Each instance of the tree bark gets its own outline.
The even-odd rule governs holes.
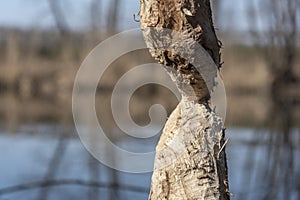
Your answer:
[[[151,54],[159,63],[164,64],[166,69],[176,84],[182,94],[182,100],[173,112],[166,123],[161,137],[156,149],[156,156],[149,200],[190,199],[230,199],[229,194],[227,171],[227,165],[225,149],[224,131],[222,119],[215,114],[210,105],[210,92],[212,91],[216,74],[213,69],[206,68],[206,71],[201,73],[189,62],[181,56],[173,52],[167,50],[156,48],[159,43],[177,43],[176,38],[158,37],[165,34],[163,30],[154,30],[148,28],[161,28],[173,30],[186,36],[202,46],[211,57],[217,66],[220,66],[220,44],[216,36],[213,25],[211,9],[209,0],[140,0],[140,19],[141,27],[144,31],[144,37]],[[179,51],[183,44],[185,50],[189,56],[194,56],[195,44],[188,39],[172,47]],[[193,88],[191,92],[188,88]]]

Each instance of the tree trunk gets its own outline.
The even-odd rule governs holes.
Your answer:
[[[222,119],[216,115],[210,107],[210,92],[212,91],[216,74],[213,69],[209,69],[210,65],[202,72],[197,71],[196,67],[181,56],[176,54],[183,46],[188,55],[195,59],[195,44],[190,39],[201,45],[211,57],[218,67],[220,64],[220,46],[215,33],[213,25],[210,4],[210,0],[165,0],[161,1],[153,0],[141,0],[140,21],[141,27],[144,31],[144,37],[151,54],[159,63],[164,64],[167,71],[173,79],[182,94],[182,100],[167,121],[157,147],[154,170],[152,178],[151,190],[149,200],[190,199],[230,199],[228,185],[226,156],[225,151],[224,131]],[[161,29],[153,29],[150,27],[170,29],[189,37],[185,40],[165,37],[167,34]],[[158,44],[167,44],[165,43],[176,44],[171,45],[175,52],[157,48]]]

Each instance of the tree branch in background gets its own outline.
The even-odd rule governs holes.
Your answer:
[[[259,45],[261,45],[264,50],[266,64],[273,77],[273,92],[277,91],[285,85],[285,84],[295,82],[297,82],[294,71],[297,48],[297,32],[298,30],[297,13],[300,9],[300,0],[269,0],[262,2],[262,6],[257,5],[250,8],[249,17],[250,25],[257,24],[256,30],[252,30],[252,34],[257,41]],[[265,24],[264,27],[258,27],[259,24]]]
[[[109,31],[113,33],[116,32],[118,23],[118,16],[120,5],[120,0],[111,0],[110,2],[110,6],[108,16],[107,26],[108,30]]]
[[[91,13],[90,11],[91,17],[91,23],[92,31],[95,32],[93,31],[98,31],[99,29],[100,22],[101,18],[101,14],[100,10],[101,6],[101,0],[92,0],[91,3],[91,8],[90,6]]]
[[[268,1],[267,5],[271,14],[270,18],[267,18],[268,22],[271,26],[267,34],[267,38],[269,38],[270,49],[267,53],[268,58],[266,59],[270,60],[269,66],[275,77],[276,81],[280,81],[280,82],[285,80],[289,81],[293,81],[294,77],[293,68],[295,60],[296,52],[296,40],[297,26],[296,13],[299,8],[298,3],[299,5],[299,0],[273,0],[272,2]],[[274,59],[273,54],[278,48],[282,48],[277,58],[281,59]]]
[[[297,148],[299,148],[299,143],[295,142],[295,137],[297,134],[294,130],[295,124],[297,128],[298,120],[294,112],[297,108],[299,104],[299,78],[295,72],[297,51],[297,38],[299,21],[296,20],[300,10],[300,0],[266,0],[264,1],[258,1],[249,8],[249,27],[252,28],[251,33],[256,43],[262,52],[264,61],[270,75],[270,92],[268,102],[268,112],[264,122],[265,128],[262,132],[264,136],[257,136],[257,138],[265,138],[267,141],[264,154],[263,150],[260,154],[265,156],[265,162],[259,162],[251,168],[261,170],[254,170],[248,175],[258,182],[262,182],[268,186],[264,191],[260,199],[292,199],[294,194],[290,191],[297,191],[297,184],[299,184],[299,179],[295,180],[291,177],[299,177],[299,167],[295,160],[297,160]],[[248,158],[249,162],[256,159],[255,155],[250,155],[253,148],[249,148],[249,154]]]
[[[68,186],[72,185],[77,186],[91,187],[102,188],[113,188],[123,190],[134,191],[132,192],[147,193],[148,189],[140,187],[123,185],[115,184],[109,184],[93,181],[87,181],[75,179],[61,179],[59,180],[51,180],[39,181],[23,184],[8,187],[0,189],[0,196],[3,195],[29,190],[33,189],[50,187],[67,185]]]
[[[70,32],[70,30],[67,22],[65,18],[62,10],[60,6],[60,0],[48,0],[48,1],[50,8],[50,9],[55,20],[56,25],[59,31],[62,36],[68,35]]]
[[[62,133],[59,138],[58,140],[52,156],[48,166],[48,168],[44,177],[44,181],[45,180],[53,179],[54,178],[61,163],[67,147],[67,141],[65,137],[66,137],[64,133]],[[49,192],[48,188],[45,188],[41,190],[37,198],[37,200],[47,200]]]
[[[219,21],[221,8],[221,4],[220,0],[211,0],[212,4],[213,16],[214,22],[217,26],[221,25],[218,23],[220,23]]]

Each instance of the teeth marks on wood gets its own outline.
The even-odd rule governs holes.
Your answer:
[[[210,111],[205,106],[197,104],[194,105],[181,103],[178,107],[170,117],[173,123],[168,122],[163,132],[166,133],[172,133],[173,136],[167,140],[174,141],[174,137],[179,137],[181,134],[184,139],[178,141],[185,144],[185,151],[179,152],[174,149],[173,151],[169,151],[172,155],[177,154],[174,158],[176,158],[171,164],[160,169],[156,168],[154,172],[156,174],[160,174],[158,177],[154,175],[153,180],[160,180],[161,184],[164,189],[169,188],[168,199],[177,199],[172,195],[183,195],[189,199],[205,199],[209,197],[211,198],[218,199],[218,178],[215,143],[217,143],[217,139],[213,139],[213,137],[209,137],[209,134],[214,134],[213,129],[208,127],[220,126],[212,123],[217,122],[221,123],[220,121],[216,120],[217,116],[209,114]],[[158,152],[164,149],[161,145],[165,147],[167,146],[171,149],[180,146],[176,144],[169,147],[167,142],[161,140],[158,146]],[[152,199],[164,199],[151,193],[152,195]],[[166,173],[168,174],[168,187],[165,181]],[[161,154],[168,158],[172,156],[167,154],[166,154]],[[211,188],[208,193],[204,188]],[[173,129],[178,129],[181,131],[169,131]],[[218,138],[223,134],[217,133]],[[153,189],[153,193],[157,192],[157,189]],[[190,122],[195,125],[195,127],[191,126]],[[166,136],[167,134],[163,134],[162,138]],[[175,128],[174,124],[179,124]],[[220,129],[220,133],[224,130]],[[203,192],[199,192],[200,189]]]
[[[194,42],[197,41],[204,47],[217,63],[219,66],[219,48],[213,48],[213,44],[218,44],[217,38],[215,42],[210,40],[210,43],[205,42],[209,39],[203,32],[214,32],[213,28],[209,23],[210,19],[206,20],[207,16],[204,21],[195,15],[203,15],[202,12],[209,6],[209,2],[205,1],[202,6],[194,0],[141,0],[141,28],[154,27],[167,28],[188,36],[189,37],[194,39],[190,41],[189,47],[185,50],[190,51],[194,48]],[[179,56],[167,51],[159,50],[150,48],[150,53],[158,62],[175,70],[180,74],[181,80],[176,82],[178,86],[183,92],[190,85],[193,89],[192,93],[194,93],[199,102],[206,102],[210,97],[209,90],[207,87],[205,82],[200,74],[195,67]],[[145,34],[149,43],[163,42],[150,31],[149,35]],[[210,77],[216,77],[213,73]],[[189,93],[192,91],[187,91],[185,92]]]
[[[217,40],[212,21],[210,5],[210,0],[141,0],[140,18],[141,28],[144,29],[144,36],[146,43],[150,50],[150,54],[160,63],[166,65],[166,70],[176,84],[183,96],[182,100],[170,116],[164,128],[162,135],[156,148],[155,166],[152,178],[150,200],[159,200],[163,199],[168,200],[212,199],[225,200],[229,199],[226,159],[225,151],[220,151],[224,143],[224,133],[222,129],[222,120],[214,114],[213,110],[208,107],[210,97],[208,89],[202,77],[195,67],[174,52],[181,52],[182,50],[195,61],[195,44],[199,43],[213,59],[217,66],[220,66],[220,42]],[[163,31],[152,31],[146,27],[167,28],[188,36],[184,44],[171,37],[167,37]],[[216,73],[208,64],[204,71],[205,77],[215,77]],[[174,51],[171,52],[155,48],[170,43],[174,46]],[[210,90],[214,84],[214,80],[208,83]]]

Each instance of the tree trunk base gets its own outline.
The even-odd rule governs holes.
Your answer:
[[[157,147],[157,154],[155,160],[155,166],[152,178],[151,192],[149,198],[150,200],[193,199],[229,199],[228,182],[219,182],[227,179],[227,171],[219,170],[226,166],[222,166],[226,159],[224,151],[224,133],[222,124],[222,120],[213,113],[208,106],[183,99],[168,119]]]

